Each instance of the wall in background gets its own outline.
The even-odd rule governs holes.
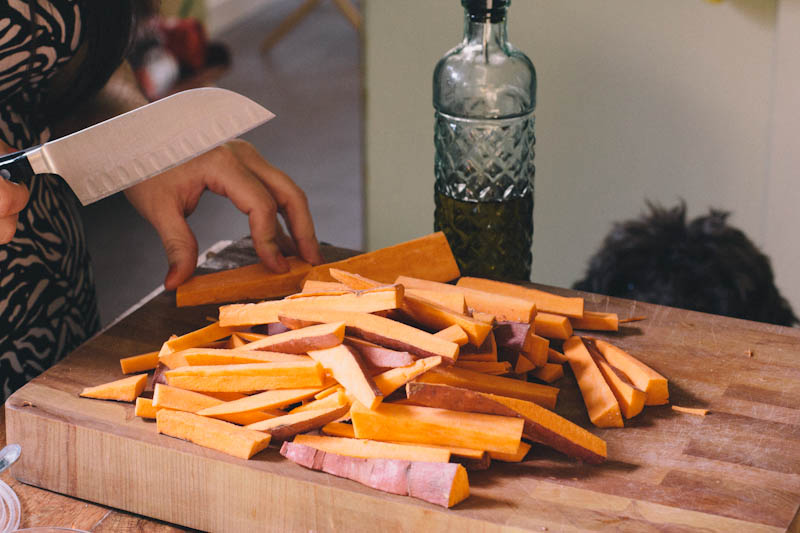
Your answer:
[[[645,198],[671,206],[684,197],[692,217],[714,207],[733,211],[732,220],[773,258],[780,287],[800,310],[800,272],[796,268],[800,245],[793,237],[799,199],[791,180],[800,163],[792,163],[798,122],[785,119],[800,108],[789,88],[800,79],[795,62],[800,24],[800,0],[728,0],[720,4],[697,0],[559,0],[514,0],[510,10],[510,40],[532,58],[539,76],[537,119],[537,163],[533,279],[539,282],[567,287],[582,275],[589,257],[615,221],[636,216],[643,211]],[[436,60],[461,39],[463,13],[458,0],[365,1],[365,43],[367,246],[372,249],[431,232],[433,215],[433,166],[431,78]],[[782,62],[775,62],[782,47]]]

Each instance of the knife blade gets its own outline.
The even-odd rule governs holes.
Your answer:
[[[83,205],[87,205],[145,180],[183,163],[232,139],[272,119],[275,115],[250,99],[232,91],[218,88],[197,88],[178,93],[36,147],[6,155],[0,159],[0,175],[15,182],[24,182],[36,174],[57,174],[66,181]]]

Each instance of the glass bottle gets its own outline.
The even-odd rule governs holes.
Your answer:
[[[437,63],[433,78],[433,103],[435,110],[435,230],[444,232],[452,248],[462,274],[503,280],[529,280],[531,271],[533,223],[534,142],[534,112],[536,100],[536,76],[534,66],[528,57],[509,43],[507,33],[507,12],[511,0],[460,0],[465,10],[464,39]]]

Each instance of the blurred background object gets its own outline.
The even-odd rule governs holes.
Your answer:
[[[218,0],[192,1],[188,12],[181,12],[182,1],[164,0],[158,15],[166,19],[183,16],[202,22],[208,43],[219,43],[229,54],[229,63],[215,79],[187,77],[185,86],[213,84],[245,95],[274,112],[277,118],[243,136],[272,163],[287,173],[307,192],[319,239],[342,246],[357,249],[363,246],[362,112],[360,57],[361,43],[357,33],[333,2],[324,2],[306,17],[303,24],[280,40],[268,55],[260,54],[259,45],[270,28],[278,26],[297,6],[298,0]],[[135,211],[119,193],[83,209],[82,214],[95,271],[102,324],[107,324],[161,284],[167,271],[167,264],[160,240],[154,230]],[[196,235],[200,252],[223,240],[238,239],[249,235],[248,219],[225,198],[206,193],[188,221]]]

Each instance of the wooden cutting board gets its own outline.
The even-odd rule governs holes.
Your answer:
[[[624,428],[603,430],[591,427],[571,372],[557,384],[562,388],[557,411],[608,441],[609,461],[599,466],[585,465],[536,446],[523,464],[494,463],[488,471],[470,473],[471,497],[449,511],[414,499],[382,493],[343,479],[305,469],[282,458],[274,446],[247,462],[156,433],[155,424],[133,416],[133,405],[78,398],[81,388],[121,378],[118,358],[159,348],[169,334],[181,334],[207,324],[206,317],[216,315],[216,306],[175,309],[174,294],[162,293],[126,319],[92,340],[13,395],[6,404],[7,441],[20,443],[25,451],[11,473],[24,483],[192,528],[213,531],[562,531],[682,531],[767,532],[800,531],[800,331],[593,295],[586,296],[588,309],[617,311],[623,316],[646,315],[648,320],[630,325],[618,334],[600,335],[638,356],[669,378],[672,404],[711,409],[706,417],[677,413],[668,406],[649,407]]]

